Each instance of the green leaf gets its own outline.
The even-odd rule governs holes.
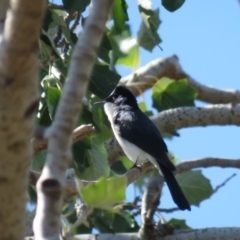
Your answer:
[[[84,12],[86,8],[90,3],[92,1],[88,0],[62,0],[63,5],[65,10],[68,11],[79,11],[80,13]]]
[[[103,99],[105,98],[111,93],[118,83],[120,79],[120,75],[117,74],[110,70],[108,66],[104,65],[95,64],[93,71],[93,72],[90,79],[89,90],[94,94],[100,98]]]
[[[40,52],[39,50],[40,54],[41,62],[48,63],[53,59],[57,59],[61,57],[60,56],[58,50],[55,48],[54,43],[53,43],[51,38],[48,34],[48,33],[43,30],[40,36],[39,44]]]
[[[104,210],[97,210],[92,217],[92,220],[95,227],[102,233],[107,233],[112,232],[110,233],[130,232],[136,232],[139,230],[139,226],[135,220],[133,215],[125,211],[120,211],[116,212]]]
[[[110,41],[108,37],[109,32],[110,31],[106,28],[104,32],[103,38],[101,44],[101,45],[98,51],[98,57],[100,58],[109,64],[110,62],[109,52],[112,50],[112,46]]]
[[[28,193],[27,191],[28,197],[28,203],[30,202],[36,204],[37,202],[37,197],[36,188],[34,186],[30,185],[28,187]]]
[[[52,72],[51,70],[52,75],[56,75],[54,73],[55,68],[57,71],[57,72],[61,73],[60,75],[60,79],[64,80],[62,81],[63,83],[66,78],[68,70],[68,61],[62,59],[58,59],[54,61],[53,64],[52,69],[51,67]]]
[[[172,219],[168,221],[168,224],[172,225],[174,228],[174,229],[178,230],[185,229],[191,229],[191,227],[190,227],[186,224],[186,220],[181,219],[177,219],[173,218]]]
[[[159,36],[157,32],[159,26],[161,22],[159,18],[159,9],[153,10],[145,7],[142,3],[142,1],[138,1],[139,5],[139,9],[142,20],[142,22],[140,28],[138,32],[138,42],[140,46],[149,51],[152,51],[154,47],[160,43],[162,41]]]
[[[128,18],[127,11],[127,7],[128,7],[125,1],[126,0],[115,0],[113,6],[113,14],[114,26],[117,32],[121,32],[124,28],[125,24],[125,22],[129,20]]]
[[[117,161],[116,161],[112,164],[111,165],[111,170],[115,173],[119,175],[121,175],[125,174],[130,167],[128,168],[126,168],[121,160],[121,159]],[[130,162],[128,159],[126,160],[129,162]]]
[[[71,167],[73,167],[75,170],[76,175],[80,178],[82,178],[82,176],[81,176],[87,168],[90,168],[90,162],[88,158],[87,151],[88,150],[92,148],[92,141],[91,137],[88,137],[82,140],[72,145],[73,159],[74,159],[73,164]]]
[[[194,171],[189,171],[177,175],[176,178],[179,184],[190,204],[194,205],[199,206],[200,202],[210,197],[213,193],[213,189],[211,185],[210,180],[203,175],[201,170],[198,170]]]
[[[111,227],[112,222],[114,217],[114,213],[113,211],[109,211],[101,209],[95,209],[94,214],[91,219],[92,219],[92,222],[95,228],[99,230],[100,233],[114,233],[113,229]]]
[[[40,151],[36,156],[35,155],[33,160],[32,162],[31,169],[38,172],[41,172],[45,163],[46,158],[47,154],[47,150],[44,150]]]
[[[141,111],[147,115],[148,117],[153,115],[153,112],[148,110],[145,102],[139,102],[138,105]]]
[[[103,142],[102,142],[95,136],[90,138],[89,138],[76,144],[74,144],[73,150],[75,162],[78,168],[78,176],[82,179],[91,180],[95,180],[102,176],[108,177],[110,170],[107,159],[108,156],[105,148]]]
[[[47,32],[50,24],[51,24],[53,20],[52,17],[52,10],[50,9],[46,9],[46,10],[43,22],[43,28],[45,32]]]
[[[46,92],[46,97],[49,113],[51,117],[51,119],[53,119],[55,114],[58,103],[62,93],[62,91],[54,87],[47,87]]]
[[[61,15],[57,12],[56,11],[52,11],[52,17],[53,21],[50,25],[49,28],[53,28],[60,25],[62,32],[66,38],[67,42],[72,46],[74,46],[77,41],[77,39],[76,34],[72,33]],[[81,2],[80,0],[79,2]],[[54,32],[56,32],[55,30]]]
[[[98,180],[97,183],[92,183],[88,185],[80,191],[80,195],[84,203],[94,208],[100,208],[107,209],[111,208],[113,204],[123,201],[125,198],[125,193],[127,185],[127,179],[124,175],[120,177],[114,177],[107,179],[103,177]]]
[[[118,58],[116,64],[120,64],[131,67],[131,68],[135,69],[138,67],[139,63],[139,57],[140,59],[139,52],[139,48],[137,43],[135,39],[134,38],[131,38],[127,39],[123,40],[125,41],[121,41],[120,45],[119,45],[121,52],[125,54],[124,56]]]
[[[119,160],[114,162],[111,166],[111,168],[115,173],[120,174],[125,174],[127,170],[131,168],[132,167],[134,163],[131,161],[125,156],[121,156],[120,158],[119,156]]]
[[[77,221],[78,217],[76,215],[76,208],[75,210],[76,201],[77,200],[73,199],[74,200],[69,203],[69,201],[64,207],[63,211],[64,217],[67,221],[67,226],[69,226],[69,224],[75,223]],[[74,230],[74,235],[79,234],[91,234],[94,226],[91,224],[86,224],[86,221],[84,221],[81,225],[76,227]],[[65,226],[66,228],[66,225]]]
[[[184,4],[185,0],[162,0],[162,4],[168,11],[173,12],[180,8],[183,4]]]
[[[176,81],[167,78],[163,78],[155,84],[152,89],[153,107],[161,111],[173,108],[175,108],[183,106],[195,106],[194,101],[197,95],[197,91],[189,85],[187,80],[185,79]]]
[[[38,122],[40,126],[50,126],[52,122],[51,118],[50,117],[48,107],[46,101],[45,103],[45,99],[41,99],[42,107],[39,112],[38,115],[39,115],[38,118]]]
[[[95,128],[95,132],[99,132],[100,131],[98,126],[93,117],[93,113],[90,111],[89,110],[87,107],[83,106],[81,114],[79,117],[77,124],[79,126],[83,124],[92,124]]]

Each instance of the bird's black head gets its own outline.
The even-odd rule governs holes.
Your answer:
[[[138,107],[136,99],[132,92],[124,86],[122,85],[118,85],[114,90],[105,100],[106,102],[110,102],[120,106],[121,105],[127,105],[131,107]]]

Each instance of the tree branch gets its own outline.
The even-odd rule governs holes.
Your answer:
[[[205,102],[216,104],[221,103],[230,103],[228,102],[236,103],[240,103],[240,91],[232,90],[223,90],[206,86],[200,83],[195,80],[188,74],[184,72],[180,64],[177,56],[174,55],[169,57],[158,59],[152,61],[145,66],[141,67],[132,74],[125,77],[120,80],[120,82],[127,85],[132,90],[135,95],[139,95],[147,89],[152,87],[155,83],[163,77],[168,77],[173,79],[178,80],[185,78],[187,79],[190,85],[198,91],[197,99],[201,100]]]
[[[204,159],[200,159],[185,161],[181,162],[176,165],[176,170],[173,174],[178,174],[196,168],[218,167],[227,168],[235,168],[240,169],[240,159],[230,159],[210,158],[202,158]],[[141,169],[137,168],[130,169],[125,175],[127,177],[129,186],[132,183],[137,179],[142,176],[156,169],[150,162],[147,162],[142,165],[141,164]],[[70,180],[68,179],[65,186],[64,191],[64,197],[66,200],[77,194],[77,190],[75,181],[74,180]],[[37,182],[40,177],[41,174],[37,172],[33,171],[31,171],[29,177],[30,179],[30,183],[35,186]],[[84,187],[91,183],[96,181],[89,181],[81,180]]]
[[[141,211],[142,227],[143,229],[147,229],[149,225],[152,225],[153,223],[153,217],[158,206],[160,201],[160,197],[162,188],[163,187],[164,179],[161,175],[159,175],[150,182],[144,192],[142,199],[142,207]]]
[[[45,166],[44,166],[41,177],[37,183],[38,201],[37,209],[33,227],[36,239],[50,238],[53,239],[59,239],[60,229],[60,218],[63,199],[63,192],[66,181],[66,170],[71,159],[71,154],[72,132],[76,123],[79,113],[82,108],[82,100],[85,94],[88,84],[88,80],[92,70],[97,51],[101,41],[105,25],[109,15],[113,2],[112,0],[98,0],[93,2],[92,8],[90,9],[90,13],[85,23],[84,29],[80,36],[73,52],[66,83],[64,87],[62,96],[59,102],[53,125],[46,132],[45,137],[48,141],[48,152]]]
[[[12,0],[11,5],[8,11],[6,21],[3,16],[8,4],[6,1],[0,1],[0,42],[0,109],[0,137],[1,141],[0,148],[0,223],[0,227],[1,239],[23,239],[25,234],[25,223],[26,195],[28,184],[28,179],[29,169],[33,155],[32,148],[30,142],[33,137],[35,122],[35,111],[38,106],[38,80],[39,76],[38,71],[38,63],[37,52],[38,40],[45,8],[46,6],[46,1],[38,0],[34,1],[30,0]],[[3,30],[3,25],[5,23]]]
[[[220,167],[225,168],[235,168],[240,169],[240,159],[231,159],[211,158],[204,158],[202,159],[198,159],[194,160],[184,161],[181,162],[176,165],[176,170],[174,173],[175,175],[196,168]],[[132,183],[133,182],[140,177],[153,170],[156,169],[150,162],[147,162],[142,165],[141,166],[141,170],[137,168],[134,168],[130,170],[125,174],[128,180],[128,184]]]
[[[89,124],[87,125],[82,125],[76,128],[73,132],[73,138],[72,143],[75,143],[89,136],[95,132],[95,129],[93,125]],[[41,139],[35,138],[31,141],[33,142],[34,150],[35,155],[39,152],[47,148],[47,139]]]
[[[179,129],[183,128],[199,126],[203,127],[213,125],[233,125],[240,126],[240,104],[221,104],[217,105],[212,105],[201,107],[181,107],[164,111],[150,118],[157,127],[160,132],[165,132],[173,134]],[[123,152],[115,139],[111,139],[105,142],[105,146],[108,152],[108,160],[111,165],[116,160],[123,155]]]
[[[155,237],[150,239],[153,240],[160,240],[158,239],[167,240],[177,240],[175,239],[182,240],[190,239],[193,240],[208,240],[215,239],[230,240],[239,239],[240,233],[240,228],[236,227],[226,227],[224,228],[211,228],[184,230],[175,230],[173,234],[163,237],[159,234],[158,233],[156,228],[155,232],[156,231]],[[73,237],[71,237],[67,240],[96,240],[94,239],[103,240],[109,240],[107,239],[116,240],[124,240],[128,239],[135,240],[140,240],[138,233],[120,233],[116,234],[98,234],[96,235],[92,234],[88,234],[76,235]]]
[[[209,158],[202,158],[204,159],[199,159],[181,162],[176,165],[176,170],[173,174],[177,174],[196,168],[218,167],[227,168],[236,168],[240,169],[240,159],[231,159]],[[155,169],[155,167],[149,162],[147,162],[141,165],[141,169],[137,168],[134,168],[128,171],[125,175],[128,180],[128,185],[134,182],[138,178]],[[77,194],[77,189],[75,180],[67,180],[64,190],[64,201],[69,201],[73,196]],[[141,208],[146,209],[142,211],[144,219],[148,212],[152,213],[155,208],[151,208],[152,198],[149,203],[148,199],[147,201],[142,200],[147,204]],[[30,184],[35,185],[41,174],[36,172],[32,171],[30,173]],[[156,209],[157,211],[159,210],[163,212],[172,212],[178,210],[178,208],[171,209]],[[216,188],[215,191],[216,191],[224,184],[231,179],[234,175],[233,175]],[[87,186],[90,182],[91,183],[96,181],[87,181],[81,180],[83,186]],[[152,219],[148,217],[147,222],[149,223],[148,219]],[[152,216],[151,214],[147,216]]]
[[[184,161],[181,162],[176,165],[176,169],[175,174],[181,173],[195,168],[204,168],[213,167],[232,168],[236,168],[240,169],[240,159],[232,159],[214,158],[203,158],[201,159],[200,159]]]
[[[227,183],[228,182],[234,177],[236,176],[236,173],[233,174],[229,177],[223,182],[219,185],[215,187],[214,191],[213,189],[213,194],[215,194],[220,188],[224,187]]]
[[[82,224],[88,217],[93,211],[93,208],[85,204],[81,204],[81,205],[74,208],[77,208],[77,215],[78,217],[75,223],[71,226],[69,228],[65,234],[64,235],[65,239],[66,237],[68,238],[72,236],[73,236],[74,230]]]

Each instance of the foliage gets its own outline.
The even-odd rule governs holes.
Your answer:
[[[111,208],[113,204],[123,201],[125,198],[125,192],[127,185],[127,181],[126,177],[122,176],[123,177],[114,177],[107,179],[102,177],[99,179],[97,183],[92,183],[90,184],[84,188],[80,189],[80,196],[84,203],[92,207],[97,208],[107,209]],[[81,181],[80,179],[79,183],[80,185]]]
[[[102,109],[95,106],[94,102],[104,99],[114,88],[118,83],[121,77],[115,69],[116,64],[137,69],[139,62],[139,52],[140,48],[151,51],[162,42],[158,32],[161,21],[159,15],[159,9],[151,9],[150,4],[146,5],[146,1],[138,0],[138,7],[142,22],[136,38],[132,34],[128,22],[132,20],[127,11],[128,7],[126,0],[116,0],[113,7],[112,19],[106,27],[101,47],[99,51],[91,77],[88,91],[86,95],[88,101],[77,124],[92,123],[96,129],[96,134],[73,145],[73,162],[72,166],[80,179],[99,180],[80,190],[80,199],[95,209],[87,221],[81,226],[76,229],[76,233],[84,233],[91,232],[94,228],[102,232],[131,232],[139,230],[138,219],[131,211],[121,206],[121,202],[125,199],[126,179],[122,177],[107,178],[116,174],[122,174],[133,164],[128,161],[126,157],[122,157],[120,162],[116,163],[110,168],[107,161],[107,153],[103,143],[113,135]],[[65,82],[72,51],[78,37],[84,27],[84,20],[91,1],[87,0],[62,0],[64,10],[48,9],[45,18],[41,35],[39,41],[41,102],[37,117],[39,125],[46,126],[52,124],[58,103]],[[178,80],[163,78],[153,86],[152,94],[153,106],[158,111],[183,106],[193,106],[197,94],[196,90],[189,86],[186,80]],[[213,192],[210,182],[200,171],[190,171],[177,176],[178,181],[191,204],[199,206],[202,201],[210,197]],[[76,220],[74,213],[74,200],[64,206],[63,212],[70,225]],[[42,151],[33,159],[32,170],[41,171],[46,157],[46,151]],[[162,0],[162,4],[168,11],[174,11],[182,6],[185,0]],[[147,175],[138,180],[135,185],[138,190],[144,189],[146,184],[155,172],[151,176]],[[173,219],[169,222],[180,229],[188,227],[183,220]],[[153,115],[152,111],[146,107],[145,102],[140,102],[139,106],[146,115]],[[29,191],[31,202],[35,200],[32,187]],[[117,210],[115,204],[120,204]]]
[[[152,89],[153,107],[155,107],[158,111],[162,111],[165,110],[182,106],[194,106],[194,99],[195,99],[197,95],[197,91],[188,85],[188,83],[186,79],[180,80],[177,81],[166,78],[162,78],[154,85]]]

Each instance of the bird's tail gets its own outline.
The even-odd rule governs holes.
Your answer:
[[[190,205],[189,204],[181,189],[176,180],[172,171],[165,167],[164,165],[160,164],[160,168],[163,175],[170,191],[173,200],[179,208],[179,209],[184,210],[189,209],[187,210],[191,211]]]

